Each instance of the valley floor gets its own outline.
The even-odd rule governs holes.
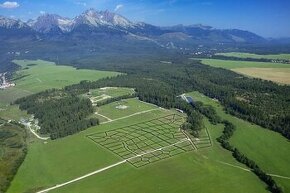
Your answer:
[[[214,193],[218,192],[229,193],[263,193],[269,192],[263,182],[244,165],[236,161],[230,152],[222,148],[216,139],[221,136],[224,128],[222,124],[212,125],[204,116],[203,121],[205,127],[201,130],[199,138],[194,137],[180,128],[187,115],[175,109],[164,109],[152,104],[141,101],[134,96],[135,90],[130,88],[107,87],[88,91],[80,97],[90,98],[95,112],[90,116],[100,119],[100,125],[89,128],[76,134],[55,140],[45,139],[39,139],[28,130],[28,150],[26,158],[20,167],[9,188],[7,193],[44,192],[60,192],[79,193],[104,192],[117,193],[121,192],[132,193],[141,192],[162,193],[193,192]],[[196,101],[200,101],[207,105],[211,105],[221,117],[233,123],[237,128],[230,142],[248,157],[253,160],[265,171],[272,176],[285,193],[290,191],[290,156],[290,142],[279,134],[242,120],[225,113],[220,103],[197,92],[192,92],[182,95],[191,97]],[[58,66],[42,61],[14,61],[28,68],[20,70],[20,75],[30,75],[19,80],[14,89],[0,93],[0,97],[5,96],[0,104],[0,117],[10,120],[26,119],[30,117],[26,112],[20,111],[17,105],[6,105],[16,98],[40,91],[49,88],[58,88],[84,80],[93,80],[109,76],[115,76],[120,73],[111,72],[89,71],[84,72],[70,67]],[[49,75],[40,76],[44,71],[38,68],[39,63],[54,73],[62,69],[60,74],[54,74],[53,81]],[[112,102],[104,103],[108,100],[127,95],[133,96]],[[81,74],[76,80],[75,73]]]
[[[174,110],[165,110],[146,103],[139,102],[134,99],[127,99],[128,109],[123,112],[116,108],[119,104],[112,103],[103,106],[98,109],[104,113],[108,111],[117,120],[88,129],[78,134],[53,141],[49,140],[45,143],[37,138],[29,146],[28,154],[14,179],[8,192],[40,192],[47,189],[52,188],[50,192],[141,192],[190,192],[194,191],[205,192],[242,192],[267,192],[264,184],[244,166],[234,160],[230,153],[221,148],[215,139],[220,136],[223,129],[221,125],[216,126],[212,125],[205,119],[205,125],[210,135],[211,145],[203,146],[197,142],[197,150],[189,143],[184,144],[188,139],[179,130],[180,123],[174,125],[163,118],[175,114],[182,117],[182,114]],[[127,157],[122,151],[113,149],[114,138],[109,138],[109,144],[104,144],[96,137],[111,133],[113,137],[127,131],[136,136],[132,140],[137,140],[135,145],[128,142],[130,149],[140,154],[144,154],[142,160],[132,163],[127,160],[135,156]],[[177,139],[168,138],[167,131],[170,127]],[[145,131],[150,131],[159,138],[155,138],[149,133],[145,135],[140,133],[138,127]],[[143,165],[146,159],[156,159],[159,155],[160,159],[148,164]],[[142,107],[136,111],[127,112],[132,105]],[[200,139],[191,139],[199,141],[208,135],[203,130]],[[182,149],[192,147],[183,153],[176,150],[177,147]],[[167,151],[176,152],[176,155],[167,157]],[[165,131],[164,134],[154,134],[155,128],[157,132]],[[126,135],[126,139],[131,140],[130,135]],[[170,139],[170,143],[161,142]],[[147,150],[145,144],[150,145]],[[134,166],[141,163],[140,167]],[[92,140],[87,136],[93,136]],[[157,153],[163,151],[162,155]]]

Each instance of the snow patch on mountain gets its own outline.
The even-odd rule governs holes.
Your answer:
[[[0,27],[9,28],[9,29],[12,28],[17,28],[19,29],[24,27],[28,27],[27,24],[19,20],[16,20],[0,16]]]

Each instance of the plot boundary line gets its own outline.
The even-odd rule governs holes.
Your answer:
[[[160,110],[160,108],[153,108],[155,109],[151,109],[147,110],[134,113],[133,114],[118,118],[104,122],[100,123],[101,124],[105,124],[120,120],[128,118],[134,116],[146,113],[153,111]]]
[[[97,112],[93,113],[96,115],[98,115],[108,120],[108,121],[112,121],[113,120],[108,117],[104,115],[100,114]]]
[[[179,145],[176,144],[175,147],[167,151],[162,151],[149,155],[145,157],[141,157],[135,160],[130,159],[129,161],[134,167],[138,168],[154,162],[169,158],[179,154],[198,149],[194,145],[189,137],[180,131],[180,126],[184,121],[184,117],[175,113],[168,115],[137,123],[131,125],[123,126],[116,128],[103,132],[96,132],[86,135],[86,137],[93,141],[96,145],[107,150],[124,159],[128,159],[128,157],[135,155],[147,150],[164,147],[177,141],[181,139],[187,138],[187,144]]]

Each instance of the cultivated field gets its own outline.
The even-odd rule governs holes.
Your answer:
[[[213,59],[201,59],[203,64],[209,65],[215,67],[223,68],[231,70],[240,73],[244,75],[262,79],[269,80],[280,83],[285,84],[289,84],[290,82],[289,78],[290,76],[290,64],[282,63],[264,62],[242,61],[225,60]]]
[[[290,68],[236,68],[232,70],[238,73],[250,76],[272,81],[284,84],[290,84]]]
[[[249,58],[262,59],[260,58],[267,59],[277,59],[290,60],[290,54],[277,54],[263,55],[248,53],[234,52],[230,52],[228,53],[218,53],[215,55],[221,55],[231,57],[245,58]]]
[[[221,125],[214,126],[204,119],[207,130],[203,129],[199,139],[193,138],[179,129],[184,119],[184,115],[172,110],[167,110],[140,101],[136,99],[127,99],[121,102],[115,102],[100,107],[100,112],[110,116],[111,121],[104,122],[100,125],[86,130],[77,134],[53,141],[44,142],[37,139],[30,144],[27,156],[14,179],[8,192],[37,192],[57,185],[62,187],[56,187],[50,192],[89,192],[126,192],[130,193],[141,192],[163,193],[178,192],[202,192],[209,193],[219,192],[232,193],[234,189],[236,193],[250,192],[248,193],[267,192],[264,184],[253,174],[233,159],[230,153],[221,148],[215,139],[220,136],[223,129]],[[78,178],[82,179],[61,186],[65,182]],[[120,105],[128,106],[128,108],[116,109]]]
[[[197,92],[187,93],[188,96],[192,96],[194,100],[201,101],[205,104],[213,106],[216,110],[219,116],[231,122],[236,126],[236,130],[233,136],[230,141],[230,143],[239,149],[243,153],[248,157],[253,160],[266,172],[270,174],[279,175],[289,177],[288,179],[280,178],[273,176],[278,183],[284,188],[285,192],[290,192],[290,164],[290,144],[288,140],[279,134],[270,130],[262,128],[258,126],[225,113],[222,106],[218,102],[211,99]]]
[[[243,61],[228,60],[214,59],[201,59],[203,64],[209,65],[214,67],[218,67],[227,69],[244,68],[290,68],[290,64],[282,63],[264,62]]]

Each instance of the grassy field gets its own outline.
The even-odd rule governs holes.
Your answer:
[[[53,88],[59,88],[76,83],[78,83],[83,80],[95,80],[107,77],[115,76],[120,73],[113,72],[92,70],[77,69],[69,66],[65,66],[55,65],[55,63],[41,60],[14,60],[13,62],[23,67],[15,74],[15,78],[22,77],[22,78],[15,80],[16,86],[5,90],[0,90],[0,103],[9,103],[18,98],[21,97],[48,89]]]
[[[263,55],[248,53],[234,52],[230,52],[228,53],[218,53],[215,55],[221,55],[231,57],[245,58],[249,58],[262,59],[260,58],[267,59],[277,59],[290,60],[290,54],[279,54]]]
[[[120,158],[102,148],[97,148],[95,144],[84,135],[97,131],[107,130],[121,126],[126,125],[128,120],[125,121],[121,120],[115,123],[106,124],[93,128],[87,130],[78,134],[54,141],[48,141],[48,143],[44,143],[43,141],[37,141],[29,145],[28,155],[21,167],[10,189],[10,192],[22,192],[34,188],[50,185],[64,181],[72,177],[87,173],[99,167],[102,167],[110,164],[120,159]],[[140,121],[151,119],[152,117],[156,117],[166,115],[166,112],[160,111],[156,111],[129,119],[130,123],[136,123]]]
[[[251,173],[238,168],[233,167],[226,164],[232,164],[236,166],[243,166],[232,158],[231,154],[220,147],[217,142],[213,140],[212,147],[187,152],[143,166],[138,169],[128,162],[111,169],[82,180],[51,192],[68,192],[72,193],[87,192],[108,192],[112,193],[125,192],[150,192],[154,193],[187,192],[199,192],[212,193],[217,192],[232,193],[233,191],[239,193],[247,192],[251,193],[262,192],[267,192],[264,185],[256,176]],[[141,127],[147,126],[148,131],[156,129],[157,135],[162,138],[160,131],[167,128],[166,124],[157,125],[148,120],[150,120],[166,116],[176,112],[172,110],[165,110],[157,108],[157,110],[137,115],[88,129],[78,134],[53,141],[44,142],[37,140],[33,143],[29,144],[29,148],[27,156],[14,179],[8,192],[11,193],[31,192],[59,184],[115,163],[123,159],[107,147],[102,146],[89,138],[87,135],[94,136],[98,133],[104,133],[115,132],[123,128],[128,128],[128,125],[138,124],[132,127],[137,129]],[[209,130],[212,140],[221,135],[223,125],[213,126],[205,119],[205,124]],[[151,105],[142,103],[136,99],[130,99],[126,104],[134,105],[137,109],[133,111],[148,109],[157,107]],[[127,113],[114,112],[116,103],[105,108],[110,113],[116,117],[127,115]],[[144,139],[144,135],[134,131],[130,131],[130,133],[140,139]],[[149,144],[149,139],[144,142]]]
[[[0,121],[0,175],[0,192],[5,192],[5,191],[9,186],[10,178],[14,176],[16,170],[21,162],[19,162],[19,160],[23,160],[25,156],[26,139],[26,131],[22,128],[18,127],[17,125],[9,124],[7,123],[3,125],[3,121],[1,119]]]
[[[26,118],[30,116],[24,111],[21,111],[18,107],[17,105],[0,105],[0,118],[7,120],[19,120],[21,118]]]
[[[137,170],[127,165],[121,166],[105,172],[103,174],[93,176],[79,182],[64,187],[54,192],[126,192],[130,193],[139,192],[154,192],[158,193],[167,192],[225,192],[266,192],[264,185],[260,183],[258,179],[250,173],[224,164],[225,163],[241,166],[232,157],[229,152],[224,151],[215,141],[212,148],[208,148],[197,151],[191,151],[187,153],[181,154],[172,158],[162,160],[138,169]],[[215,138],[221,134],[222,128],[213,127],[207,120],[205,123],[211,133],[212,137]]]
[[[262,169],[268,173],[290,177],[290,164],[290,144],[288,140],[279,134],[275,132],[262,128],[261,127],[242,120],[230,115],[225,113],[222,106],[218,102],[211,99],[197,92],[192,92],[187,94],[197,101],[201,101],[206,104],[213,106],[216,110],[219,116],[233,123],[237,128],[235,132],[233,137],[231,138],[230,143],[239,149],[243,153],[248,157],[256,162]],[[290,180],[288,179],[276,178],[274,177],[277,182],[284,188],[285,192],[290,192]]]
[[[154,105],[146,103],[141,102],[137,99],[135,98],[131,98],[133,99],[127,99],[111,103],[96,108],[98,113],[108,117],[108,118],[113,119],[121,118],[122,117],[131,115],[138,112],[145,111],[159,108]],[[125,107],[125,109],[119,108],[123,106]]]
[[[106,88],[92,89],[87,93],[83,95],[85,97],[90,99],[93,105],[93,106],[97,106],[99,102],[103,102],[108,100],[108,99],[120,97],[129,95],[133,95],[135,93],[134,89],[130,88],[118,87],[104,87]]]
[[[17,106],[6,106],[11,102],[12,102],[18,98],[25,96],[48,89],[53,88],[61,88],[65,86],[77,83],[83,80],[96,80],[101,78],[114,76],[120,73],[113,72],[90,70],[79,70],[72,67],[55,65],[55,63],[45,61],[41,60],[14,60],[14,62],[22,67],[22,69],[16,72],[14,76],[15,78],[24,76],[22,78],[15,80],[16,86],[5,90],[0,90],[0,117],[9,120],[7,119],[19,120],[19,118],[26,116],[25,113],[20,111]],[[119,92],[125,92],[122,88]]]
[[[281,63],[263,62],[242,61],[225,60],[215,59],[201,59],[203,64],[209,65],[214,67],[218,67],[227,69],[244,68],[290,68],[290,64]]]
[[[0,90],[0,103],[2,103],[9,104],[9,103],[14,101],[18,98],[29,95],[33,94],[33,92],[25,90],[22,89],[17,86],[15,86],[15,87],[4,90]]]
[[[95,97],[103,95],[107,95],[113,98],[116,97],[122,96],[130,94],[132,94],[134,93],[134,89],[130,88],[118,87],[105,87],[107,88],[94,89],[90,90],[91,96],[94,97]]]
[[[232,70],[238,73],[243,74],[250,76],[272,81],[284,84],[290,84],[290,68],[236,68]]]
[[[215,67],[223,68],[231,70],[244,75],[262,79],[269,80],[280,83],[285,84],[290,84],[290,64],[279,63],[265,62],[240,61],[225,60],[213,59],[201,59],[203,64],[209,65]]]

